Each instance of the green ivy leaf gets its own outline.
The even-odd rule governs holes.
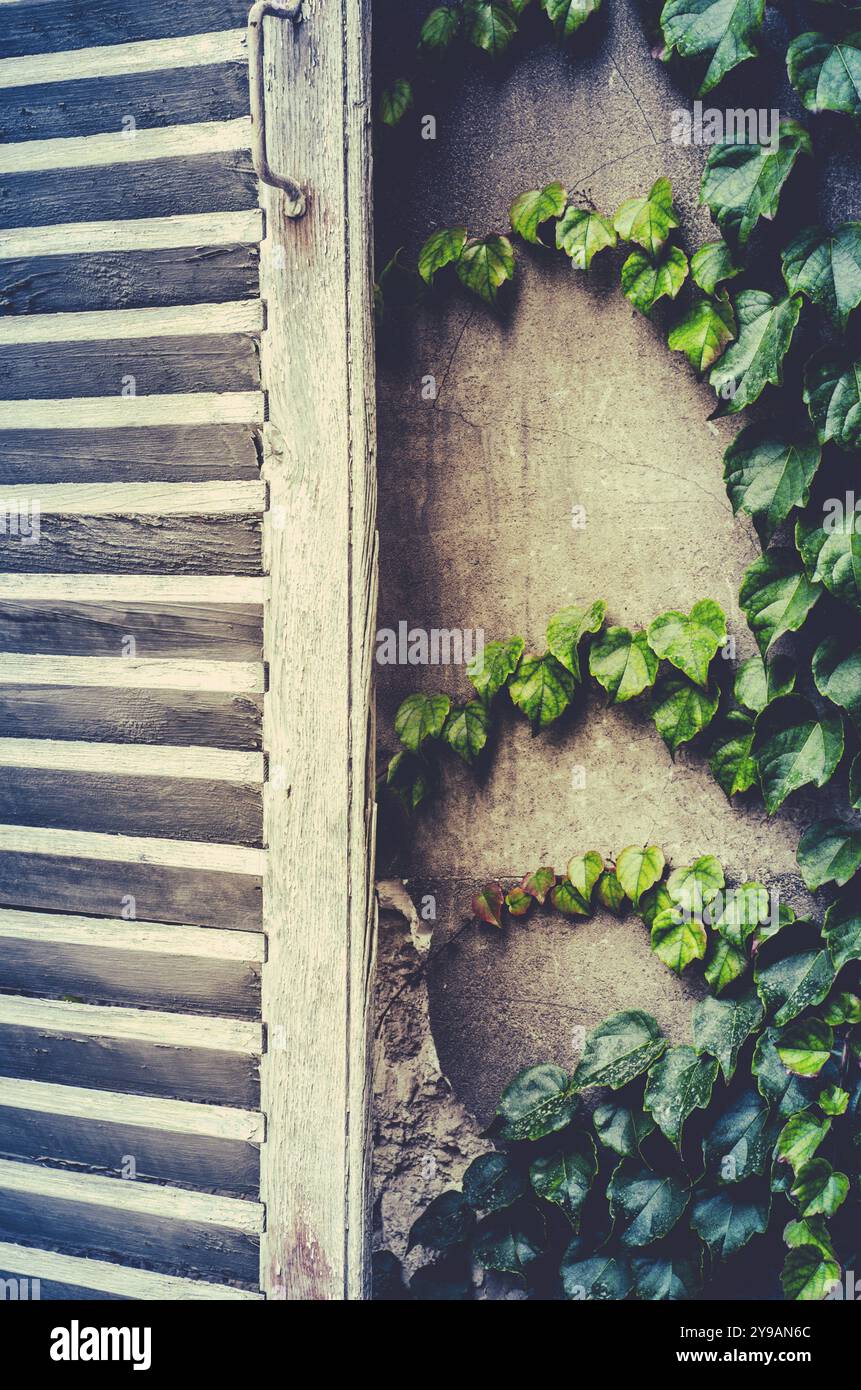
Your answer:
[[[834,1026],[840,1026],[846,1023],[855,1024],[861,1021],[861,997],[849,991],[841,991],[833,994],[829,997],[822,1011],[822,1016],[825,1022]]]
[[[825,1115],[838,1117],[846,1112],[849,1100],[849,1092],[836,1085],[823,1089],[818,1098],[818,1103]]]
[[[720,358],[726,347],[736,336],[736,323],[733,307],[725,290],[714,299],[702,298],[696,299],[684,316],[669,333],[668,344],[670,350],[684,352],[690,364],[699,374],[703,373]]]
[[[533,730],[537,731],[549,725],[561,716],[571,703],[576,689],[576,678],[549,652],[542,656],[526,655],[522,657],[515,674],[509,681],[509,693],[513,702],[530,720]]]
[[[535,1140],[563,1129],[571,1122],[579,1106],[579,1097],[569,1085],[568,1077],[561,1068],[551,1064],[541,1064],[521,1071],[503,1093],[499,1103],[498,1113],[505,1121],[501,1136],[507,1140]]]
[[[420,30],[420,45],[424,50],[439,53],[445,52],[460,31],[461,23],[461,11],[448,5],[441,5],[433,9],[426,18]]]
[[[788,517],[793,508],[806,506],[809,500],[810,488],[821,460],[821,449],[812,434],[793,435],[769,423],[752,425],[742,430],[724,454],[724,477],[734,514],[740,511],[751,517],[762,545],[767,547],[779,525]]]
[[[791,793],[810,783],[820,789],[830,780],[843,755],[844,743],[842,720],[819,713],[808,701],[797,695],[788,695],[775,700],[757,718],[752,752],[758,766],[765,805],[770,816],[777,810]]]
[[[707,157],[701,187],[700,202],[708,206],[725,239],[744,247],[760,218],[773,219],[777,212],[781,191],[800,154],[812,154],[811,138],[796,121],[782,120],[779,127],[778,139],[767,145],[742,141],[723,141],[712,146]]]
[[[582,1057],[572,1079],[572,1088],[577,1091],[596,1085],[603,1085],[618,1090],[650,1067],[663,1052],[667,1044],[655,1021],[650,1015],[638,1010],[618,1012],[608,1018],[588,1035]]]
[[[661,13],[661,24],[667,55],[675,49],[679,56],[686,59],[708,57],[708,65],[698,91],[698,96],[704,96],[720,83],[727,73],[744,61],[757,56],[758,51],[753,40],[762,28],[765,0],[668,0]]]
[[[591,209],[581,209],[569,204],[556,227],[556,247],[569,256],[575,268],[588,271],[595,255],[607,248],[614,248],[617,243],[616,233],[609,220]]]
[[[797,854],[797,861],[806,885],[812,892],[831,881],[839,887],[845,885],[861,867],[861,830],[837,820],[817,821],[805,831],[799,843]]]
[[[444,229],[435,232],[426,240],[419,253],[418,262],[418,273],[427,284],[432,284],[437,271],[449,264],[459,261],[461,255],[466,244],[468,234],[466,229],[460,227]]]
[[[757,653],[743,661],[738,668],[734,683],[734,697],[740,704],[753,713],[760,713],[769,702],[781,695],[790,693],[794,690],[797,674],[796,666],[790,658],[778,656],[766,664]]]
[[[511,916],[520,917],[525,916],[531,907],[533,898],[520,887],[516,886],[506,893],[505,904]]]
[[[839,972],[849,961],[861,959],[861,908],[853,891],[840,896],[829,908],[825,915],[824,936],[835,970]],[[857,863],[861,867],[861,835],[855,843]]]
[[[704,959],[707,947],[707,936],[702,922],[689,916],[678,907],[674,906],[659,913],[651,928],[650,937],[652,950],[665,965],[679,974],[695,959]]]
[[[492,1152],[478,1156],[467,1168],[462,1178],[462,1192],[470,1206],[477,1211],[491,1213],[505,1209],[521,1197],[527,1189],[525,1177],[513,1164],[510,1156],[504,1153]]]
[[[475,1223],[475,1213],[461,1192],[454,1190],[449,1190],[434,1198],[411,1227],[408,1250],[419,1244],[430,1249],[441,1250],[451,1248],[468,1238]]]
[[[783,1240],[791,1250],[804,1245],[812,1245],[829,1257],[836,1258],[832,1241],[823,1217],[818,1215],[805,1219],[799,1219],[789,1223],[784,1229]]]
[[[541,905],[544,904],[547,893],[552,889],[556,882],[556,876],[552,867],[542,867],[531,873],[526,875],[521,882],[521,888]]]
[[[655,262],[645,253],[638,250],[631,253],[621,267],[621,286],[624,294],[638,311],[648,315],[661,297],[676,298],[688,274],[688,261],[683,251],[675,246],[669,246]]]
[[[791,82],[806,109],[815,112],[826,110],[845,113],[856,117],[861,116],[861,35],[856,33],[841,39],[833,39],[820,32],[808,32],[797,36],[790,44],[787,53],[787,68]]]
[[[450,709],[451,702],[448,696],[418,693],[409,696],[402,702],[395,716],[394,726],[396,735],[408,750],[417,754],[427,739],[440,737]]]
[[[711,721],[718,709],[719,695],[704,691],[683,676],[666,676],[660,678],[654,689],[652,704],[652,717],[656,727],[674,759],[679,747],[695,738]]]
[[[791,1194],[797,1203],[802,1217],[808,1217],[820,1214],[826,1216],[833,1215],[845,1200],[849,1190],[849,1180],[844,1173],[834,1171],[830,1163],[822,1158],[815,1158],[802,1167],[791,1190]]]
[[[498,928],[502,928],[502,911],[504,899],[503,891],[498,883],[491,883],[479,890],[472,898],[471,907],[472,913],[475,918]]]
[[[724,720],[720,731],[712,747],[709,762],[711,772],[728,798],[758,785],[759,778],[757,765],[751,754],[754,729],[752,719],[739,711],[730,711]]]
[[[713,295],[717,287],[721,282],[735,277],[742,273],[742,269],[733,263],[731,250],[722,239],[704,245],[691,257],[691,274],[695,283],[706,295]]]
[[[659,883],[642,893],[637,907],[637,911],[650,931],[659,913],[672,906],[672,901],[663,883]]]
[[[386,784],[390,791],[396,796],[407,813],[415,811],[425,798],[429,790],[427,770],[419,758],[407,751],[396,753],[389,763],[386,774]]]
[[[696,1299],[702,1284],[701,1259],[672,1255],[662,1257],[652,1256],[635,1258],[632,1262],[635,1296],[638,1300],[653,1301],[682,1301]]]
[[[661,251],[672,229],[680,225],[674,208],[670,180],[661,176],[652,186],[647,196],[631,198],[622,203],[615,216],[613,226],[620,239],[637,243],[653,258]]]
[[[561,879],[551,892],[551,900],[554,907],[564,915],[573,916],[591,916],[591,908],[589,903],[568,879]]]
[[[470,661],[467,667],[467,675],[483,702],[489,706],[494,697],[505,684],[516,669],[524,650],[524,642],[522,638],[516,637],[503,641],[492,641],[484,646],[483,651]]]
[[[622,703],[634,698],[653,685],[658,669],[658,660],[649,646],[646,631],[633,633],[625,627],[617,626],[609,628],[591,644],[589,656],[589,672],[606,690],[612,703]]]
[[[768,1028],[759,1037],[753,1054],[752,1069],[759,1091],[765,1100],[776,1107],[776,1114],[780,1117],[788,1117],[814,1104],[821,1082],[816,1079],[799,1078],[786,1070],[777,1053],[778,1028]]]
[[[379,116],[382,122],[390,127],[398,124],[406,113],[414,104],[414,96],[411,83],[406,78],[398,78],[387,88],[381,93],[379,108]]]
[[[775,1126],[770,1117],[769,1109],[755,1091],[747,1090],[733,1101],[715,1122],[703,1139],[703,1155],[706,1166],[726,1183],[742,1182],[749,1177],[761,1175],[770,1159],[775,1139]]]
[[[651,1114],[623,1103],[608,1101],[596,1107],[592,1117],[596,1133],[602,1145],[623,1157],[639,1154],[642,1142],[657,1128]]]
[[[687,1207],[690,1197],[690,1188],[681,1176],[656,1173],[637,1160],[625,1158],[616,1168],[608,1185],[607,1194],[611,1211],[621,1244],[628,1248],[637,1248],[661,1239],[672,1230]]]
[[[725,886],[724,870],[714,855],[706,855],[699,858],[689,866],[677,868],[669,876],[666,887],[671,900],[689,912],[701,913]]]
[[[783,276],[790,294],[802,292],[813,302],[822,306],[839,329],[845,330],[851,312],[861,301],[861,222],[845,222],[832,233],[818,226],[805,228],[795,236],[782,252]]]
[[[467,36],[474,45],[488,53],[493,57],[497,57],[504,53],[517,31],[516,21],[508,4],[497,0],[466,0],[464,11]]]
[[[775,1153],[776,1161],[788,1163],[795,1174],[811,1159],[827,1136],[831,1126],[830,1120],[817,1120],[809,1112],[801,1112],[789,1118],[778,1137]]]
[[[614,870],[604,870],[598,879],[595,890],[596,897],[601,905],[618,916],[622,915],[626,902],[626,896]]]
[[[541,6],[554,25],[560,37],[567,38],[574,34],[600,7],[601,0],[541,0]]]
[[[739,595],[739,601],[763,658],[782,635],[799,630],[822,593],[822,585],[809,581],[799,565],[796,556],[789,551],[776,551],[760,557],[746,571]]]
[[[796,1075],[817,1077],[829,1059],[834,1041],[832,1027],[820,1018],[808,1018],[796,1022],[783,1029],[776,1042],[778,1054],[784,1066]]]
[[[572,858],[567,867],[567,878],[588,905],[591,901],[593,890],[601,874],[604,870],[604,859],[597,851],[588,851],[583,855]]]
[[[561,217],[567,203],[567,192],[561,183],[553,182],[541,189],[524,192],[516,198],[510,209],[510,220],[513,231],[523,237],[527,242],[537,245],[543,244],[539,235],[539,228],[548,221]]]
[[[855,452],[861,449],[861,360],[849,356],[840,350],[828,346],[812,356],[805,366],[804,389],[804,400],[821,442],[835,441],[842,449]]]
[[[725,1260],[743,1248],[755,1235],[766,1234],[771,1207],[771,1195],[766,1184],[754,1181],[722,1188],[711,1195],[704,1195],[695,1200],[691,1215],[691,1225],[709,1248],[714,1257]]]
[[[836,1261],[823,1254],[816,1246],[805,1245],[789,1251],[786,1257],[781,1276],[782,1288],[787,1299],[793,1301],[821,1301],[827,1298],[834,1286],[840,1282],[840,1268]]]
[[[856,810],[861,810],[861,754],[857,754],[850,767],[849,784],[849,798],[851,807]]]
[[[746,290],[739,293],[735,302],[738,329],[737,340],[729,346],[718,363],[711,370],[709,380],[720,399],[715,415],[725,415],[737,413],[756,401],[768,385],[781,386],[783,378],[783,365],[800,315],[802,300],[800,295],[777,300],[764,291]]]
[[[655,654],[661,659],[666,659],[691,680],[703,687],[708,686],[709,666],[717,651],[726,638],[726,617],[721,607],[715,600],[703,599],[694,604],[689,615],[673,610],[663,613],[653,620],[648,629],[648,642]]]
[[[682,1045],[669,1048],[650,1070],[644,1098],[645,1107],[652,1115],[663,1134],[675,1147],[680,1148],[684,1123],[694,1109],[705,1109],[710,1102],[719,1064],[715,1058],[703,1058],[690,1046]]]
[[[538,1158],[530,1165],[529,1174],[533,1189],[540,1198],[560,1207],[572,1225],[576,1227],[581,1209],[587,1197],[598,1170],[598,1165],[594,1142],[587,1133],[576,1134],[568,1147]]]
[[[772,905],[770,895],[764,885],[756,881],[748,881],[727,893],[717,905],[717,909],[713,914],[713,925],[722,937],[741,950],[760,926],[769,922],[772,915]]]
[[[776,1010],[774,1021],[779,1028],[794,1020],[804,1009],[821,1003],[830,990],[835,977],[835,970],[827,950],[808,949],[762,967],[755,966],[755,980],[760,997],[767,1011]]]
[[[730,1081],[735,1073],[740,1052],[746,1041],[762,1022],[763,1012],[761,1001],[751,989],[735,1000],[704,999],[694,1007],[692,1021],[694,1047],[698,1053],[709,1053],[718,1060],[726,1082]]]
[[[490,730],[490,718],[487,708],[482,702],[473,700],[468,702],[464,707],[451,711],[442,730],[442,740],[469,765],[474,764],[487,742]]]
[[[524,1278],[529,1267],[544,1253],[546,1236],[543,1216],[538,1208],[526,1201],[484,1219],[477,1228],[472,1249],[474,1258],[481,1267]]]
[[[632,845],[623,849],[617,857],[616,866],[616,875],[626,894],[636,909],[639,905],[641,898],[660,879],[665,867],[665,859],[661,850],[656,846],[643,847]]]
[[[513,278],[515,267],[514,250],[509,240],[506,236],[490,235],[486,237],[468,240],[456,264],[457,276],[467,288],[491,305],[495,304],[501,286]]]
[[[855,645],[851,638],[842,635],[826,638],[817,648],[813,658],[813,673],[815,684],[820,693],[833,704],[848,712],[856,726],[861,726],[861,647]]]
[[[628,1260],[624,1255],[603,1253],[585,1259],[579,1258],[581,1244],[575,1238],[563,1257],[559,1271],[566,1300],[605,1301],[617,1301],[625,1299],[633,1287],[633,1274]]]
[[[585,635],[599,632],[603,624],[607,605],[600,599],[587,608],[570,606],[558,611],[549,620],[546,634],[548,649],[558,662],[570,672],[579,684],[581,678],[579,646]]]
[[[713,941],[712,951],[704,971],[704,978],[716,994],[720,993],[747,970],[748,962],[745,953],[721,937]]]

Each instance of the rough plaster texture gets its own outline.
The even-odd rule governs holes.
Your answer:
[[[380,349],[381,626],[482,627],[488,638],[518,633],[541,651],[547,615],[566,603],[605,598],[610,622],[640,626],[664,609],[712,596],[725,605],[740,660],[755,648],[735,600],[743,573],[759,551],[750,525],[732,516],[722,479],[722,453],[739,424],[707,421],[715,396],[665,344],[666,317],[659,311],[650,325],[618,292],[619,254],[598,259],[588,279],[550,252],[520,248],[516,290],[496,315],[455,289],[385,327]],[[674,765],[645,711],[605,709],[591,696],[570,718],[534,740],[523,718],[504,710],[499,741],[483,778],[448,762],[439,801],[421,816],[399,869],[438,902],[430,964],[392,1000],[390,954],[381,953],[381,986],[389,1013],[403,1009],[402,1050],[391,1036],[381,1066],[377,1184],[382,1197],[380,1241],[396,1249],[409,1211],[457,1177],[472,1149],[448,1092],[433,1120],[434,1086],[411,1054],[409,1018],[427,984],[433,1040],[455,1101],[486,1124],[502,1086],[522,1067],[548,1058],[572,1064],[572,1031],[623,1007],[645,1007],[677,1039],[685,1038],[697,985],[674,978],[651,954],[642,924],[601,917],[575,926],[547,916],[504,931],[463,926],[475,884],[551,862],[561,871],[571,854],[593,847],[609,856],[631,842],[655,841],[677,865],[709,850],[721,856],[732,882],[753,876],[778,885],[797,908],[807,901],[794,869],[797,838],[821,802],[802,793],[771,821],[757,801],[729,806],[698,753],[681,752]],[[704,150],[671,143],[672,110],[691,103],[682,78],[652,58],[644,15],[631,0],[605,0],[605,12],[568,56],[557,47],[538,14],[528,31],[542,37],[495,71],[480,62],[451,72],[378,149],[378,256],[381,262],[400,244],[413,256],[430,229],[464,222],[472,231],[504,230],[513,196],[552,178],[586,192],[606,213],[665,173],[673,182],[685,243],[691,250],[717,234],[697,199]],[[798,172],[785,203],[780,235],[819,216],[826,221],[861,215],[859,161],[849,124],[821,117],[813,128],[821,159]],[[784,21],[772,13],[763,60],[745,65],[706,104],[780,106],[784,114],[799,114],[783,75]],[[470,692],[462,669],[393,666],[377,672],[383,750],[393,751],[392,715],[412,689],[441,689],[462,697]],[[377,75],[410,70],[409,49],[428,3],[379,2],[376,23]],[[435,1143],[443,1156],[437,1183],[417,1183],[414,1171]],[[438,139],[421,141],[418,117],[436,114]],[[572,504],[586,507],[586,529],[571,528]],[[424,402],[421,381],[436,376],[438,398]],[[587,784],[573,789],[580,766]]]

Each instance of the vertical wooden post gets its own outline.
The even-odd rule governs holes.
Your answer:
[[[271,584],[264,645],[269,672],[264,727],[269,773],[265,810],[268,863],[264,884],[264,923],[269,945],[263,980],[263,1015],[269,1044],[262,1066],[262,1105],[268,1126],[261,1173],[268,1223],[262,1249],[262,1289],[273,1299],[338,1299],[365,1297],[368,1201],[367,1010],[373,959],[373,736],[371,699],[376,580],[369,57],[370,0],[306,0],[300,22],[265,20],[267,149],[273,170],[294,176],[307,192],[307,212],[297,221],[286,216],[285,195],[270,187],[262,190],[267,230],[260,267],[268,320],[262,348],[263,385],[268,392],[268,423],[264,432],[264,470],[270,491],[265,540]]]

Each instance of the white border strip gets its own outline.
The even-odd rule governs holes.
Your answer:
[[[126,309],[88,312],[26,315],[8,315],[0,318],[0,345],[96,341],[123,341],[161,337],[196,336],[203,334],[260,333],[265,325],[262,301],[254,300],[164,308]]]
[[[40,827],[0,825],[0,852],[45,855],[193,870],[230,873],[260,877],[264,872],[266,857],[265,850],[226,844],[138,837]]]
[[[216,514],[245,516],[263,512],[265,505],[265,484],[251,480],[239,481],[128,483],[84,483],[44,484],[34,481],[16,483],[13,489],[0,486],[0,515],[15,515],[23,507],[28,517],[33,503],[37,503],[41,516],[168,515],[205,516]]]
[[[260,1112],[242,1110],[237,1108],[59,1085],[0,1076],[0,1106],[103,1123],[113,1123],[171,1133],[249,1143],[262,1143],[265,1130],[264,1118]]]
[[[264,936],[258,932],[163,924],[145,921],[78,916],[14,909],[0,909],[0,938],[4,939],[149,953],[167,956],[197,957],[243,963],[261,963],[264,957]]]
[[[66,1170],[30,1163],[19,1163],[0,1159],[0,1190],[36,1196],[48,1200],[74,1201],[133,1214],[203,1224],[254,1235],[263,1230],[263,1206],[259,1203],[240,1198],[220,1196],[150,1182],[134,1181]]]
[[[261,425],[264,421],[264,395],[258,392],[199,393],[194,393],[125,397],[120,396],[22,401],[0,401],[0,429],[88,429],[136,427],[157,425],[234,424]]]
[[[13,684],[134,689],[163,689],[220,692],[229,694],[262,693],[264,684],[262,663],[122,657],[81,657],[13,654],[0,652],[0,685]]]
[[[0,260],[76,254],[141,251],[200,247],[259,244],[263,234],[263,216],[260,208],[228,212],[185,214],[160,217],[14,228],[0,232]],[[0,144],[0,163],[3,148]]]
[[[267,577],[225,576],[57,574],[0,574],[0,601],[138,604],[216,605],[220,608],[228,604],[263,605],[268,595]]]
[[[41,1033],[108,1038],[174,1048],[204,1049],[257,1057],[262,1054],[262,1028],[260,1024],[219,1017],[191,1015],[113,1006],[86,1005],[22,996],[0,995],[0,1026],[34,1029]]]
[[[37,55],[21,56],[0,60],[0,89],[143,73],[247,60],[246,30],[226,30],[184,37],[134,42]]]
[[[116,131],[88,136],[0,144],[0,175],[21,174],[33,175],[57,169],[89,168],[145,162],[166,158],[190,158],[198,155],[251,149],[251,118],[244,115],[231,120],[206,122],[159,128],[139,129],[133,132]]]
[[[243,784],[258,784],[264,781],[264,758],[262,753],[237,751],[201,746],[163,746],[159,745],[20,738],[0,738],[0,768],[34,769],[67,773],[145,777],[162,777],[181,780],[193,779]]]
[[[189,1280],[102,1261],[62,1255],[32,1247],[28,1248],[0,1242],[0,1269],[20,1276],[90,1289],[134,1300],[161,1301],[232,1301],[247,1300],[262,1301],[262,1294],[213,1283]]]

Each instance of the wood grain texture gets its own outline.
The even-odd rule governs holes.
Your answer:
[[[118,603],[103,602],[7,601],[0,597],[0,651],[51,655],[112,656],[120,659],[132,639],[135,653],[145,658],[183,657],[199,659],[254,661],[262,660],[263,607],[250,604]]]
[[[263,783],[264,761],[260,754],[233,752],[205,746],[163,749],[143,744],[0,737],[0,768],[35,769],[83,774],[172,779],[216,780],[231,783]]]
[[[99,774],[0,766],[0,817],[5,825],[29,826],[137,837],[162,837],[173,840],[258,847],[262,845],[262,793],[260,787],[197,779]]]
[[[188,927],[143,921],[137,918],[103,918],[51,913],[39,913],[0,909],[0,938],[16,941],[65,944],[93,948],[110,952],[129,951],[140,954],[184,956],[243,963],[260,963],[265,957],[263,936],[254,932],[232,932],[211,928]]]
[[[237,245],[69,255],[34,256],[0,261],[0,313],[14,315],[76,312],[211,303],[255,297],[259,293],[258,249],[250,245]]]
[[[255,339],[245,334],[229,334],[171,338],[156,338],[73,343],[64,342],[0,346],[0,389],[5,400],[56,399],[119,394],[131,379],[139,395],[201,391],[253,391],[259,384],[259,364]]]
[[[259,1145],[250,1142],[132,1125],[125,1121],[130,1102],[158,1107],[168,1102],[121,1096],[119,1106],[103,1099],[105,1092],[88,1092],[98,1098],[98,1108],[88,1117],[6,1106],[3,1102],[4,1079],[0,1079],[0,1153],[7,1157],[32,1162],[62,1162],[69,1170],[120,1174],[125,1156],[133,1155],[138,1179],[186,1186],[227,1195],[256,1198],[259,1188]],[[5,1085],[33,1084],[6,1080]],[[222,1107],[206,1106],[209,1111]]]
[[[25,174],[31,176],[55,170],[124,166],[133,178],[136,165],[155,160],[243,150],[250,147],[250,117],[241,117],[231,121],[219,121],[166,129],[139,130],[132,137],[121,131],[70,139],[36,141],[0,146],[0,175]]]
[[[36,828],[5,823],[0,825],[0,850],[8,853],[54,855],[60,858],[111,861],[125,866],[143,865],[194,871],[201,870],[242,874],[255,878],[263,872],[264,856],[259,849],[225,843],[193,842],[165,837],[145,837],[47,827]]]
[[[41,0],[10,4],[3,14],[3,51],[6,56],[49,53],[107,44],[114,44],[232,29],[243,26],[247,17],[246,0],[195,0],[191,4],[177,5],[171,0],[148,0],[144,6],[137,0],[54,0],[47,5]]]
[[[45,484],[35,475],[29,482],[10,489],[0,489],[0,511],[8,514],[19,506],[22,494],[38,499],[40,514],[88,517],[107,515],[204,516],[213,514],[245,516],[265,508],[265,485],[261,482],[209,482],[205,484],[159,483]],[[209,578],[213,586],[218,584],[218,578]],[[211,595],[214,599],[219,591],[214,587]],[[223,586],[226,594],[231,588],[229,583]]]
[[[264,463],[274,523],[266,531],[272,590],[265,642],[271,673],[265,715],[265,741],[272,770],[284,769],[283,783],[274,778],[266,799],[268,853],[264,895],[269,955],[264,971],[263,1010],[272,1043],[263,1061],[262,1085],[268,1128],[260,1175],[269,1224],[262,1244],[262,1286],[272,1299],[358,1299],[366,1293],[368,1139],[367,1022],[372,945],[370,682],[374,604],[374,431],[370,251],[370,97],[367,55],[371,7],[362,0],[306,0],[301,26],[268,23],[267,123],[273,168],[289,170],[310,192],[308,213],[296,223],[286,218],[280,195],[266,188],[267,236],[262,249],[262,281],[270,328],[262,340],[263,379],[271,402]],[[301,912],[305,930],[297,934],[286,927]],[[310,698],[314,723],[299,712]]]
[[[181,37],[81,48],[59,53],[46,53],[14,58],[0,58],[0,89],[33,86],[165,72],[201,66],[247,62],[247,34],[244,28]]]
[[[10,260],[23,257],[70,254],[244,244],[256,244],[262,237],[262,216],[258,209],[237,212],[209,213],[176,216],[62,223],[50,226],[24,226],[0,232],[0,257]]]
[[[250,209],[257,206],[257,182],[249,152],[243,149],[188,157],[166,158],[136,164],[61,170],[40,174],[28,173],[7,176],[0,181],[0,228],[46,225],[76,221],[109,220]]]
[[[256,575],[262,573],[261,524],[258,516],[171,517],[138,515],[127,517],[108,516],[86,517],[45,514],[40,516],[40,532],[36,544],[18,537],[0,535],[0,570],[4,573],[124,573],[157,574]]]
[[[262,748],[262,695],[190,690],[123,689],[116,686],[74,689],[62,684],[23,685],[13,682],[0,685],[0,726],[8,733],[21,736],[116,741],[130,741],[182,746],[192,744],[242,749]]]
[[[221,479],[257,479],[259,475],[258,432],[248,425],[136,426],[95,433],[87,430],[0,430],[0,485],[28,482],[36,474],[44,483],[134,481],[205,481]]]
[[[20,1276],[41,1279],[43,1299],[66,1299],[80,1296],[126,1300],[183,1301],[202,1301],[261,1300],[262,1294],[211,1282],[194,1281],[120,1265],[111,1262],[64,1255],[52,1251],[2,1242],[0,1246],[0,1277]]]
[[[88,1121],[101,1120],[130,1127],[256,1144],[262,1140],[265,1127],[261,1113],[220,1106],[200,1105],[163,1098],[138,1097],[127,1093],[92,1091],[72,1086],[54,1086],[39,1082],[28,1082],[0,1077],[0,1104],[6,1109],[17,1109],[59,1117],[70,1117]]]
[[[169,70],[157,73],[125,73],[81,80],[52,82],[15,88],[0,88],[0,141],[11,142],[80,137],[114,130],[174,127],[192,123],[228,120],[249,114],[248,65],[243,61]],[[129,116],[136,124],[129,127]]]
[[[166,868],[159,866],[80,859],[25,852],[0,852],[0,904],[46,911],[99,914],[115,918],[133,898],[138,916],[162,921],[246,931],[262,930],[261,879],[241,874]],[[68,1081],[69,1077],[57,1076],[55,1081]]]
[[[19,343],[75,343],[136,338],[171,337],[212,333],[247,333],[258,335],[264,325],[263,304],[250,300],[209,305],[177,306],[165,309],[121,310],[86,313],[9,316],[0,320],[0,344]]]

